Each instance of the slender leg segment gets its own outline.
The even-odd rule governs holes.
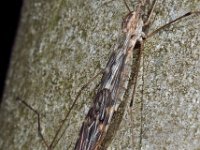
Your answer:
[[[146,39],[151,37],[160,31],[168,27],[172,24],[182,19],[192,15],[195,14],[200,14],[200,11],[196,11],[192,12],[193,11],[189,12],[177,18],[162,26],[158,28],[154,31],[150,33],[146,36]]]
[[[47,142],[44,137],[41,131],[40,116],[39,112],[36,110],[31,106],[29,104],[22,100],[18,97],[17,96],[16,100],[21,102],[22,103],[34,113],[37,117],[38,131],[39,136],[41,137],[42,141],[45,145],[47,147],[49,147]]]
[[[72,104],[70,108],[69,109],[69,110],[66,114],[64,119],[58,129],[50,145],[50,147],[53,147],[54,142],[57,138],[57,137],[61,130],[63,126],[71,112],[77,101],[81,94],[84,89],[88,87],[89,84],[93,81],[101,74],[102,74],[102,71],[101,71],[98,73],[93,77],[81,88]],[[63,133],[61,136],[62,138]],[[55,142],[57,143],[60,141]]]
[[[157,0],[154,0],[152,7],[148,15],[148,17],[146,21],[144,23],[144,27],[149,25],[151,22],[151,18],[152,20],[153,13],[155,9],[156,3],[157,5]]]
[[[61,135],[58,139],[59,140],[56,140],[64,124],[69,116],[70,113],[75,105],[83,90],[88,87],[89,84],[93,81],[100,75],[101,75],[103,71],[104,73],[104,70],[102,70],[93,77],[83,86],[82,87],[78,93],[70,108],[69,107],[69,111],[66,114],[64,119],[56,132],[56,133],[52,141],[49,145],[45,139],[44,136],[41,131],[41,121],[39,112],[33,108],[33,107],[23,100],[22,100],[18,97],[17,96],[16,100],[21,102],[25,106],[33,112],[37,117],[38,133],[41,138],[42,142],[44,143],[48,150],[52,150],[54,148],[61,138],[63,136],[64,132]]]

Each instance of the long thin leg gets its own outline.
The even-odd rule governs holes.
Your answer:
[[[157,0],[154,0],[152,7],[150,11],[147,19],[144,23],[144,26],[148,26],[151,22],[152,16],[157,2]]]
[[[131,12],[131,11],[126,1],[127,0],[123,0],[125,5],[129,12]]]
[[[41,131],[41,123],[40,123],[41,121],[39,112],[36,110],[31,106],[29,104],[22,100],[18,97],[17,96],[16,100],[21,102],[22,103],[28,108],[32,111],[37,115],[38,133],[46,147],[47,147],[48,150],[51,150],[53,146],[57,145],[55,144],[54,143],[59,133],[68,117],[71,111],[75,105],[77,101],[80,96],[82,91],[95,79],[101,74],[102,74],[103,71],[101,71],[92,78],[81,88],[72,104],[69,110],[66,114],[64,119],[56,132],[56,133],[50,145],[49,146],[43,135]],[[58,143],[58,142],[59,141],[55,142]]]
[[[139,53],[137,62],[137,66],[135,72],[134,82],[134,86],[132,94],[131,102],[130,103],[130,107],[132,107],[134,99],[136,89],[137,83],[137,79],[139,71],[140,65],[140,63],[142,55],[144,48],[144,44],[142,41],[140,44],[141,46],[139,50]]]
[[[68,117],[76,103],[81,94],[82,91],[95,79],[101,74],[102,74],[103,71],[101,71],[92,78],[81,88],[72,104],[70,108],[69,109],[69,110],[66,114],[64,119],[63,120],[61,124],[56,132],[56,133],[50,145],[50,147],[56,146],[54,145],[53,145],[55,141],[57,138],[57,137],[61,130]],[[55,142],[57,143],[60,141]]]
[[[176,22],[180,20],[193,14],[200,14],[200,11],[196,11],[192,12],[189,12],[177,18],[162,26],[158,28],[154,31],[153,32],[148,34],[145,39],[146,39],[154,35],[160,31],[161,30],[162,30],[167,27],[171,25],[171,24]]]
[[[133,89],[132,95],[131,98],[130,107],[132,107],[136,91],[137,81],[139,71],[141,58],[143,53],[144,48],[144,44],[141,40],[140,46],[141,44],[139,51],[138,58],[136,66],[136,69],[132,71],[135,71],[135,75],[133,83],[134,84]],[[132,113],[131,111],[130,117],[131,115],[131,119],[133,122],[133,111]],[[133,135],[132,138],[132,146],[134,144],[133,139]],[[133,126],[132,128],[132,135],[133,133]],[[131,110],[132,111],[132,108]]]
[[[17,96],[16,100],[21,102],[22,103],[28,108],[36,114],[37,118],[38,129],[38,133],[46,147],[49,148],[49,146],[43,135],[41,131],[40,116],[40,115],[37,110],[36,110],[31,106],[29,104],[22,100],[18,97]]]
[[[66,126],[59,138],[57,138],[57,139],[52,146],[52,148],[54,148],[63,136],[65,132],[67,129],[67,128]],[[97,87],[93,88],[96,90],[99,86],[99,84],[95,86]],[[102,72],[103,72],[103,71],[102,70]]]
[[[132,106],[131,104],[133,104],[134,99],[136,90],[137,82],[138,75],[140,66],[141,59],[143,54],[144,48],[144,44],[142,40],[140,44],[141,44],[141,46],[139,52],[140,52],[138,58],[137,64],[137,68],[135,77],[134,82],[134,86],[133,90],[132,97],[130,106]],[[140,133],[139,146],[141,150],[142,145],[142,141],[143,125],[143,119],[142,121],[143,113],[143,88],[144,88],[142,85],[142,91],[141,95],[142,94],[140,110],[140,116],[141,114],[140,120],[141,118],[140,123]],[[142,80],[144,83],[144,78],[142,75]],[[143,67],[144,67],[144,60],[143,62]],[[144,72],[144,68],[143,68],[143,72]]]
[[[144,102],[143,104],[144,97],[143,99],[144,93],[144,54],[143,57],[143,62],[142,60],[143,65],[143,69],[142,73],[143,71],[142,80],[142,89],[141,96],[142,94],[141,99],[141,101],[140,114],[141,115],[140,120],[141,118],[140,123],[140,139],[139,143],[140,149],[142,149],[142,145],[143,133],[143,112]],[[143,48],[144,51],[144,43],[142,48]]]

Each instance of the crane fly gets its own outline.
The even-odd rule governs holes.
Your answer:
[[[154,0],[152,7],[146,19],[144,19],[144,10],[142,10],[143,5],[144,7],[145,2],[140,1],[135,11],[131,11],[126,2],[124,1],[127,8],[128,8],[129,12],[124,18],[122,23],[123,43],[118,43],[116,44],[113,52],[110,57],[106,66],[102,73],[103,73],[98,89],[94,98],[93,103],[86,116],[80,130],[79,136],[76,142],[74,150],[94,150],[101,149],[101,146],[106,136],[109,127],[112,128],[112,126],[110,126],[114,113],[117,112],[119,106],[124,100],[125,94],[130,84],[133,85],[133,91],[131,105],[134,97],[135,89],[137,81],[137,77],[139,70],[140,66],[140,62],[142,55],[145,40],[155,34],[162,29],[179,20],[192,14],[200,13],[199,11],[193,12],[189,12],[182,16],[162,26],[151,33],[146,32],[152,18],[152,13],[154,9],[156,4],[156,0]],[[38,130],[39,134],[47,148],[50,150],[54,148],[62,136],[63,134],[59,137],[58,136],[64,123],[67,119],[71,111],[80,95],[82,90],[88,86],[100,73],[94,77],[80,90],[75,99],[72,105],[66,115],[62,123],[56,133],[51,143],[52,144],[48,144],[41,132],[40,119],[39,113],[24,101],[19,99],[20,101],[35,113],[37,114],[38,120]],[[137,55],[136,61],[136,65],[132,62],[134,52],[137,48],[139,50]],[[133,67],[134,64],[136,67]]]

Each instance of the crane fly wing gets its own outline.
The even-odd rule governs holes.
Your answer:
[[[106,129],[110,119],[110,112],[112,109],[112,108],[114,101],[111,97],[111,93],[109,90],[105,89],[101,90],[103,91],[99,91],[95,98],[93,105],[93,106],[89,111],[86,117],[81,129],[80,136],[79,140],[77,141],[75,149],[77,150],[82,149],[94,149],[96,146],[96,141],[98,141],[101,137]]]

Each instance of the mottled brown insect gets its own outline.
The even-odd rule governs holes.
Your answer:
[[[135,11],[130,11],[130,10],[125,2],[129,12],[124,18],[122,24],[122,31],[125,36],[124,36],[123,44],[119,43],[116,44],[114,51],[111,55],[102,76],[97,92],[92,105],[83,123],[74,150],[96,150],[100,147],[102,142],[105,137],[114,113],[117,111],[118,106],[123,99],[124,98],[124,94],[127,89],[128,81],[130,77],[132,72],[134,71],[134,82],[133,95],[135,90],[137,80],[137,76],[140,64],[140,60],[141,58],[145,40],[153,35],[162,29],[168,26],[172,23],[185,17],[198,12],[190,12],[174,20],[159,28],[153,32],[149,34],[145,32],[150,22],[154,8],[155,8],[156,0],[154,0],[150,13],[148,15],[147,19],[143,19],[144,13],[142,7],[145,3],[145,1],[140,1]],[[24,101],[22,101],[27,107],[37,114],[38,118],[38,132],[46,146],[49,150],[54,148],[62,136],[62,134],[58,139],[58,134],[59,134],[64,123],[67,119],[79,96],[80,96],[80,92],[79,92],[69,111],[66,115],[54,138],[50,145],[46,142],[41,132],[40,122],[40,118],[39,113]],[[136,48],[139,49],[139,54],[137,60],[137,68],[133,70],[132,65],[133,52]],[[88,85],[96,76],[90,80],[82,89],[88,86]]]
[[[131,64],[133,56],[133,52],[136,48],[140,50],[138,57],[137,68],[134,72],[134,80],[135,78],[134,87],[135,90],[137,76],[140,64],[140,60],[142,53],[144,42],[146,38],[151,36],[157,32],[161,29],[178,20],[182,18],[191,14],[192,13],[188,13],[181,17],[163,26],[150,34],[145,33],[146,29],[145,28],[149,25],[152,14],[156,1],[154,1],[151,11],[147,19],[145,21],[142,16],[144,15],[142,8],[141,10],[142,2],[140,2],[135,12],[130,10],[127,5],[126,5],[130,12],[126,15],[122,23],[122,31],[125,36],[124,42],[122,46],[117,46],[111,56],[107,64],[101,80],[99,89],[91,107],[82,125],[80,133],[79,138],[76,143],[75,150],[94,150],[98,149],[101,145],[101,143],[106,135],[109,126],[114,112],[117,111],[118,104],[122,101],[124,94],[126,89],[127,91],[128,80],[130,77],[132,69],[132,64]]]
[[[127,80],[129,79],[131,71],[131,66],[132,52],[135,47],[137,42],[142,47],[144,35],[142,29],[144,25],[140,12],[140,5],[135,12],[130,12],[125,18],[122,24],[122,29],[125,36],[124,43],[121,48],[119,45],[112,54],[107,64],[101,80],[99,89],[95,98],[93,104],[86,117],[81,128],[80,134],[75,149],[78,150],[91,150],[98,149],[107,131],[112,118],[114,112],[117,111],[117,107],[120,100],[123,100],[123,96],[124,92],[127,88]]]

